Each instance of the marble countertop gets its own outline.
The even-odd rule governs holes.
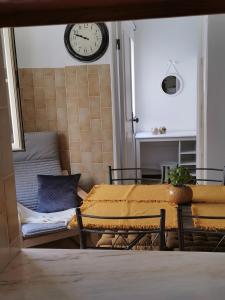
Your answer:
[[[177,130],[178,131],[172,130],[168,130],[166,133],[162,134],[152,134],[152,132],[150,131],[138,132],[135,134],[135,138],[138,139],[158,139],[175,138],[195,138],[196,136],[196,131],[185,130],[181,131]]]
[[[119,299],[128,300],[139,299],[164,300],[201,300],[224,299],[225,289],[225,253],[187,253],[183,252],[115,251],[91,250],[58,250],[36,249],[26,249],[21,252],[0,276],[0,299],[9,300],[87,300],[115,300]]]

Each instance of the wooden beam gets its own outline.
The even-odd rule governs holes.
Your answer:
[[[156,18],[182,16],[208,14],[225,13],[225,0],[0,0],[0,26],[3,27],[13,26],[11,27],[22,26],[42,25],[55,24],[61,24],[77,22],[104,21],[151,18]]]

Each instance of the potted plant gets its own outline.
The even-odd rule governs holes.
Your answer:
[[[186,186],[187,183],[191,181],[192,178],[188,169],[184,167],[177,167],[169,171],[168,178],[169,182],[171,185],[169,191],[169,201],[176,204],[183,204],[191,202],[193,194],[192,189],[188,186]]]

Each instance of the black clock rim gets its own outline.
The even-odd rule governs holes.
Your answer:
[[[83,56],[74,51],[72,47],[71,46],[69,36],[70,38],[70,33],[74,25],[78,24],[80,23],[68,24],[66,27],[64,35],[64,40],[65,46],[70,55],[82,62],[93,62],[97,60],[103,56],[107,50],[108,49],[109,41],[109,34],[108,29],[105,23],[102,23],[98,22],[97,24],[102,34],[102,42],[100,47],[93,55],[87,56]]]

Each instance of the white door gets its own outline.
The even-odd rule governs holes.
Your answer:
[[[135,115],[135,81],[134,58],[134,33],[135,27],[133,22],[126,21],[128,22],[120,22],[118,25],[118,30],[119,66],[120,97],[120,111],[121,111],[120,115],[121,141],[121,163],[123,168],[132,168],[136,166],[136,157],[135,134],[135,125],[138,119]]]

